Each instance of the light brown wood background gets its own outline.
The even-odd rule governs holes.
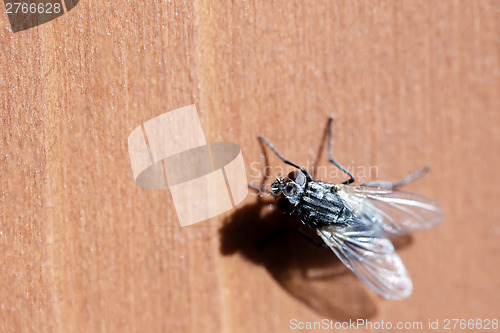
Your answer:
[[[428,320],[452,318],[500,318],[500,251],[500,1],[491,1],[156,1],[150,2],[81,0],[77,7],[59,19],[27,31],[11,34],[6,14],[0,16],[0,328],[1,332],[290,332],[290,320],[311,321],[368,317],[371,321],[423,321],[425,332]],[[179,228],[169,191],[142,190],[134,184],[127,149],[127,135],[140,123],[165,112],[195,102],[208,141],[233,141],[242,147],[249,180],[257,181],[264,162],[256,134],[263,133],[289,158],[301,164],[327,165],[324,138],[327,115],[336,114],[334,154],[348,167],[378,167],[378,178],[394,180],[430,163],[434,171],[406,188],[440,201],[446,215],[444,225],[402,241],[399,251],[414,281],[414,294],[403,302],[380,299],[342,267],[334,256],[292,235],[279,238],[260,251],[257,241],[288,222],[270,207],[271,200],[250,195],[238,209],[191,227]],[[268,153],[269,165],[279,165],[279,161]]]

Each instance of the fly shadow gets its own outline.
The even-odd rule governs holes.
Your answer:
[[[298,218],[286,216],[274,206],[274,199],[268,199],[259,196],[255,202],[239,208],[225,220],[220,230],[220,250],[223,255],[230,255],[238,253],[251,262],[263,266],[280,285],[283,289],[318,313],[329,318],[342,321],[353,319],[373,317],[377,313],[376,302],[377,297],[346,267],[342,263],[329,248],[316,245],[309,238],[320,240],[313,230],[302,224]],[[412,241],[409,235],[392,240],[396,247],[400,248],[409,245]],[[316,160],[319,160],[327,132],[325,132]],[[266,166],[268,165],[265,150],[261,145]],[[301,233],[306,233],[308,237],[302,237]],[[266,181],[264,177],[262,184]]]

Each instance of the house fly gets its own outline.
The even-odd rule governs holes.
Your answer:
[[[321,240],[321,245],[329,247],[341,261],[362,281],[383,297],[390,299],[403,299],[411,294],[413,286],[404,264],[396,252],[389,237],[405,235],[429,229],[440,224],[443,219],[443,212],[437,203],[423,196],[398,190],[398,188],[427,172],[428,168],[422,169],[395,183],[380,181],[359,185],[351,185],[356,180],[353,174],[333,158],[331,145],[332,137],[332,116],[328,123],[328,147],[329,161],[350,177],[347,181],[337,184],[315,181],[307,170],[283,157],[263,135],[258,136],[283,162],[297,169],[273,182],[270,191],[255,185],[251,186],[275,196],[278,208],[285,214],[298,216],[303,224],[314,229]]]

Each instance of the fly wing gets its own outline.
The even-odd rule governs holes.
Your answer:
[[[317,233],[345,265],[354,272],[356,276],[382,296],[391,299],[401,299],[410,295],[412,291],[412,284],[405,267],[400,258],[395,251],[392,243],[384,234],[380,228],[369,221],[359,219],[346,226],[335,224],[326,225],[317,229]]]
[[[404,235],[429,229],[439,225],[443,220],[443,212],[436,202],[420,195],[382,187],[338,185],[338,194],[344,202],[346,206],[350,208],[355,216],[361,217],[381,226],[384,232],[391,236],[395,236]]]

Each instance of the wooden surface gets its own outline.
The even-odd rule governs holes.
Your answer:
[[[500,182],[500,1],[272,1],[158,1],[150,2],[82,0],[71,12],[45,25],[15,34],[11,33],[6,15],[0,15],[0,113],[0,332],[290,332],[290,320],[308,321],[368,318],[373,321],[423,321],[425,329],[429,319],[463,318],[499,318]],[[405,188],[439,200],[447,217],[441,227],[400,241],[399,252],[414,281],[414,294],[404,301],[382,300],[346,271],[332,254],[292,235],[280,237],[260,251],[259,240],[288,223],[265,199],[250,194],[239,208],[203,223],[180,229],[169,191],[143,190],[134,184],[127,149],[127,137],[134,127],[164,112],[195,102],[208,141],[233,141],[242,147],[249,180],[260,181],[258,170],[265,165],[256,135],[263,132],[283,154],[300,164],[327,165],[324,140],[327,115],[336,114],[334,151],[338,159],[351,168],[376,166],[379,179],[395,180],[429,163],[433,172]],[[280,165],[276,158],[267,153],[269,165]]]

